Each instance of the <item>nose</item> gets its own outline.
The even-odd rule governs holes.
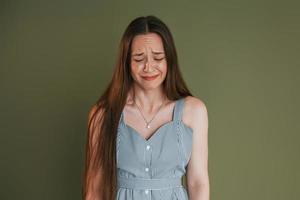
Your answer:
[[[149,72],[153,71],[154,64],[155,64],[151,59],[147,59],[146,63],[145,64],[144,71]]]

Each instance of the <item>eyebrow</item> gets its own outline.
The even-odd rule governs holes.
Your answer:
[[[151,51],[153,52],[151,53],[158,55],[159,54],[163,54],[164,52]],[[141,53],[136,53],[132,55],[134,56],[139,56],[144,54],[142,51]]]

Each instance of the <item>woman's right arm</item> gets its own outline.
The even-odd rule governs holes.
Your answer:
[[[88,136],[87,150],[86,155],[89,159],[86,159],[86,181],[85,179],[86,187],[86,194],[84,198],[84,200],[101,200],[99,192],[100,187],[101,183],[101,169],[95,170],[92,166],[94,163],[96,156],[95,152],[98,144],[99,132],[100,127],[101,127],[99,122],[102,121],[98,119],[100,119],[102,114],[102,110],[100,109],[98,113],[96,113],[97,107],[94,105],[89,112],[88,119],[88,127],[91,122],[91,128],[89,129]],[[93,115],[96,114],[95,118]]]

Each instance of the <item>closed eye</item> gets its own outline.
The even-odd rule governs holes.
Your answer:
[[[136,62],[140,62],[144,60],[145,59],[135,59]],[[164,59],[165,58],[161,58],[157,59],[155,59],[153,60],[160,61]]]
[[[140,59],[140,60],[135,59],[136,62],[139,62],[143,60],[144,59]]]

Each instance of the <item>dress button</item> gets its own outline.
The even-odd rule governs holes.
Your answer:
[[[145,194],[148,194],[149,192],[149,190],[145,190]]]
[[[145,171],[149,171],[149,168],[145,168]]]
[[[148,151],[150,149],[150,145],[147,145],[146,149],[147,148]]]

